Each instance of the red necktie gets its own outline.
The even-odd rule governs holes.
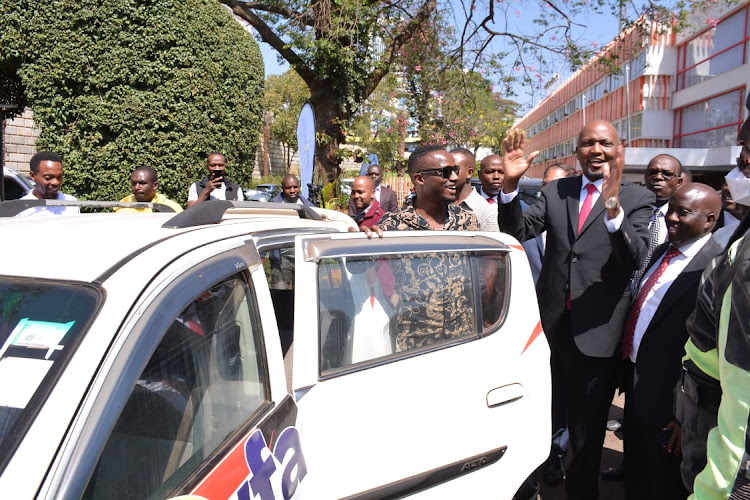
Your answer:
[[[492,197],[488,198],[487,197],[487,201],[489,204],[493,204],[494,202],[494,198],[490,198]]]
[[[641,311],[649,292],[653,287],[665,271],[671,259],[682,253],[675,247],[671,244],[663,259],[659,265],[649,277],[640,289],[636,299],[631,308],[625,323],[625,328],[622,341],[622,358],[626,359],[632,354],[635,328]]]
[[[587,191],[587,195],[580,210],[579,216],[578,227],[578,233],[580,233],[584,223],[591,211],[593,204],[593,194],[598,191],[596,187],[593,183],[589,183],[586,187]]]

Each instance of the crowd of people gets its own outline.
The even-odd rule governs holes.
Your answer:
[[[545,482],[554,483],[564,480],[567,499],[598,499],[601,456],[610,406],[617,387],[625,393],[623,477],[627,499],[683,499],[694,493],[695,498],[746,498],[750,491],[750,457],[746,450],[750,400],[744,385],[750,378],[750,295],[747,291],[750,244],[742,238],[750,225],[747,206],[750,202],[750,118],[737,137],[742,149],[737,168],[730,172],[723,194],[704,184],[691,182],[690,174],[673,155],[659,154],[650,161],[644,176],[644,187],[622,180],[625,154],[616,130],[609,122],[598,120],[585,124],[578,137],[576,152],[582,175],[565,165],[551,165],[545,172],[540,201],[523,211],[517,184],[537,154],[526,154],[525,133],[512,129],[503,143],[503,157],[487,157],[480,165],[481,191],[474,190],[470,183],[475,163],[472,153],[460,148],[450,152],[436,146],[419,147],[409,159],[409,172],[417,194],[403,207],[373,223],[381,209],[374,194],[374,184],[361,177],[353,213],[369,237],[390,230],[494,230],[493,224],[523,242],[536,279],[542,324],[550,345],[553,387],[552,452],[542,471]],[[565,467],[562,457],[568,450],[571,456]]]
[[[750,224],[750,117],[737,136],[742,151],[720,194],[706,184],[694,183],[678,159],[665,153],[655,156],[646,167],[643,186],[623,180],[624,152],[618,133],[610,123],[598,119],[585,124],[577,139],[576,153],[582,172],[562,163],[546,168],[539,202],[523,208],[517,186],[538,153],[526,151],[525,133],[512,128],[503,142],[503,155],[490,155],[481,161],[477,175],[482,188],[471,186],[477,159],[463,147],[449,151],[440,146],[422,146],[412,153],[407,163],[415,194],[400,207],[395,192],[383,184],[382,167],[373,165],[353,181],[348,213],[369,237],[393,230],[460,230],[503,231],[523,242],[536,284],[541,320],[551,350],[552,400],[551,453],[541,473],[545,483],[564,482],[568,499],[597,499],[601,457],[611,402],[617,388],[625,393],[623,465],[611,478],[623,477],[627,499],[746,498],[750,495],[750,457],[748,453],[750,358],[750,240],[744,237]],[[207,156],[208,175],[189,186],[188,207],[211,200],[243,200],[243,190],[225,175],[226,159],[220,152]],[[60,191],[63,180],[62,157],[46,150],[32,157],[30,168],[35,188],[25,199],[76,200]],[[131,175],[132,194],[120,201],[158,203],[180,212],[183,208],[159,192],[157,173],[150,167],[139,167]],[[282,192],[271,201],[309,205],[296,176],[287,174],[282,181]],[[21,216],[77,213],[77,207],[50,206],[29,208]],[[404,342],[430,342],[416,333]],[[140,206],[119,211],[151,211]]]

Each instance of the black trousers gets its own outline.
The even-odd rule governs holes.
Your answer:
[[[717,382],[713,382],[705,376],[701,377],[692,370],[684,370],[681,380],[675,390],[675,415],[681,425],[682,433],[682,455],[681,472],[683,484],[689,492],[693,492],[693,485],[695,478],[705,467],[707,463],[707,437],[710,430],[717,425],[718,408],[721,400],[721,389]]]
[[[567,423],[570,436],[569,449],[572,455],[570,463],[566,470],[565,490],[568,500],[589,500],[598,498],[598,485],[602,450],[610,408],[617,382],[619,363],[618,357],[604,358],[597,358],[586,356],[579,351],[570,334],[569,321],[564,317],[554,335],[549,340],[551,351],[552,364],[560,369],[563,377],[562,384],[564,395],[567,402]]]
[[[638,417],[648,413],[648,402],[640,401],[634,396],[633,385],[633,363],[626,359],[624,369],[625,409],[624,444],[625,488],[625,496],[627,500],[685,500],[689,494],[683,485],[680,469],[682,458],[667,452],[665,444],[667,437],[662,426],[656,426]],[[672,397],[671,393],[664,397]]]

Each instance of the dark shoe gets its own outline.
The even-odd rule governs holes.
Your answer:
[[[608,468],[600,472],[603,480],[610,481],[623,481],[624,477],[624,466],[622,462],[616,466]]]
[[[552,454],[545,463],[543,470],[543,480],[546,485],[553,486],[561,483],[564,477],[564,466],[562,457],[555,454]]]

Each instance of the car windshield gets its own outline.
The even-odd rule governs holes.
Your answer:
[[[91,285],[26,279],[0,278],[0,380],[6,381],[0,387],[0,471],[4,468],[33,421],[88,327],[102,300],[103,295],[101,290]]]

